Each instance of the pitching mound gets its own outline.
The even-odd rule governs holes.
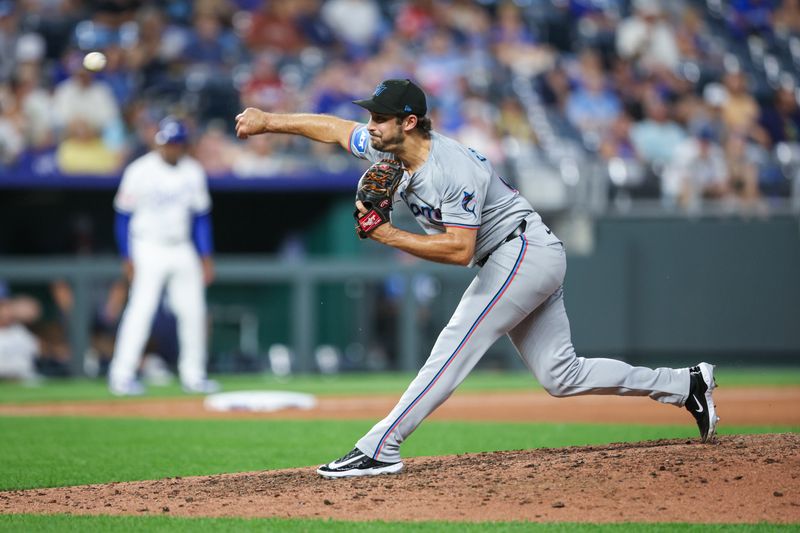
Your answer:
[[[629,444],[473,454],[406,459],[406,470],[399,475],[337,480],[320,479],[311,468],[46,489],[0,492],[0,513],[143,514],[167,514],[181,516],[291,517],[401,521],[420,520],[482,521],[491,520],[609,522],[800,522],[800,434],[723,436],[712,446],[684,440],[667,440]]]

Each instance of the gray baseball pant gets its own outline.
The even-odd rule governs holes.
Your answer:
[[[569,323],[564,306],[562,285],[566,270],[565,252],[562,244],[538,245],[530,243],[525,234],[495,250],[467,289],[449,322],[437,339],[429,357],[392,411],[355,444],[362,452],[380,461],[395,462],[400,460],[399,446],[430,413],[445,401],[465,378],[492,344],[503,334],[508,334],[523,360],[550,395],[559,397],[589,394],[648,396],[660,402],[680,406],[684,404],[689,391],[689,369],[635,367],[613,359],[577,357],[571,341]]]

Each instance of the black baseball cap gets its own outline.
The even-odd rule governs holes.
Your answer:
[[[426,97],[421,88],[408,79],[390,79],[381,82],[376,88],[371,98],[352,101],[356,104],[372,112],[388,115],[405,115],[412,114],[420,116],[426,115],[427,111]]]

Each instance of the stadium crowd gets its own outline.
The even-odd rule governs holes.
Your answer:
[[[518,183],[532,177],[518,174],[514,162],[530,152],[559,169],[559,146],[571,143],[600,171],[587,177],[608,179],[612,190],[661,198],[664,202],[689,206],[701,197],[727,199],[738,205],[754,205],[770,197],[788,196],[797,170],[800,116],[797,74],[800,70],[800,1],[796,0],[515,0],[300,0],[286,1],[224,0],[173,1],[97,0],[0,0],[0,173],[14,172],[37,154],[53,150],[55,163],[63,174],[117,175],[124,164],[149,149],[158,120],[170,112],[190,119],[196,134],[195,153],[211,176],[257,178],[289,174],[312,163],[333,171],[353,164],[339,151],[286,136],[258,136],[241,143],[232,135],[233,116],[247,105],[278,112],[304,111],[330,113],[360,121],[367,117],[350,100],[369,94],[380,79],[409,77],[418,81],[428,93],[435,128],[485,152]],[[104,51],[108,66],[97,74],[82,68],[81,57],[90,50]]]

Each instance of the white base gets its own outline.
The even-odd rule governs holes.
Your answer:
[[[310,394],[282,391],[237,391],[209,395],[204,400],[204,406],[206,410],[215,411],[237,411],[260,412],[272,412],[288,408],[311,409],[317,405],[316,398]]]

